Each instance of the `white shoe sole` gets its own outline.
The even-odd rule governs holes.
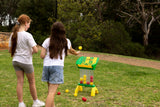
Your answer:
[[[46,105],[40,105],[42,106],[36,105],[31,106],[34,107],[42,107]]]

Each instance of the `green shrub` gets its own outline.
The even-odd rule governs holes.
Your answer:
[[[33,32],[32,34],[35,40],[38,45],[41,45],[46,38],[50,36],[46,33],[42,33],[41,31],[35,31],[37,32]]]
[[[151,45],[147,45],[149,46],[145,47],[145,54],[150,57],[154,57],[153,56],[158,58],[159,56],[160,58],[160,50],[157,46]]]
[[[138,43],[128,43],[127,45],[126,43],[125,50],[125,54],[124,55],[132,56],[141,57],[146,57],[145,52],[145,48],[141,45]]]
[[[125,52],[124,48],[127,43],[131,42],[131,39],[129,35],[125,30],[124,26],[121,23],[112,21],[106,21],[100,25],[100,28],[102,32],[101,36],[101,40],[100,41],[101,47],[100,47],[102,52],[106,52],[120,54],[124,54],[124,50]]]

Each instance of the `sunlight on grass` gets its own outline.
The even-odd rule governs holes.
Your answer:
[[[78,93],[78,97],[74,97],[74,92],[79,81],[79,70],[76,65],[76,60],[80,57],[76,56],[70,55],[65,58],[64,77],[64,84],[60,85],[57,91],[61,91],[61,95],[56,95],[55,98],[56,107],[137,107],[160,106],[160,70],[149,68],[133,66],[125,64],[100,60],[99,61],[96,68],[94,72],[94,82],[99,92],[95,97],[90,97],[91,91],[91,87],[83,87],[83,91]],[[0,107],[17,107],[18,102],[16,94],[16,81],[17,83],[15,72],[12,66],[12,60],[9,53],[5,50],[0,52],[0,88]],[[34,68],[36,83],[37,92],[39,100],[45,101],[47,94],[47,84],[41,81],[42,71],[43,65],[43,61],[40,57],[40,53],[33,55]],[[24,87],[24,101],[27,105],[29,107],[31,106],[33,102],[32,98],[30,94],[27,78],[25,76]],[[84,102],[82,101],[82,97],[86,97],[88,101]],[[65,89],[69,89],[69,93],[65,93]]]

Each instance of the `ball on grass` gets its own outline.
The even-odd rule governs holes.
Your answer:
[[[61,93],[62,92],[57,92],[57,95],[60,95]]]
[[[87,100],[87,98],[83,97],[82,99],[85,103]]]
[[[67,89],[64,91],[67,93],[70,91]]]

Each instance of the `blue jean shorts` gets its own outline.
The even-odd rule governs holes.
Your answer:
[[[42,81],[49,82],[51,84],[63,84],[64,82],[63,70],[63,66],[43,66],[42,79]]]

